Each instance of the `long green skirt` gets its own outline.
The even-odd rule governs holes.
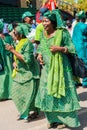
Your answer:
[[[25,118],[26,117],[27,118],[30,111],[32,110],[36,110],[35,103],[35,99],[37,92],[39,84],[39,79],[32,79],[24,83],[18,83],[17,81],[13,81],[12,94],[12,98],[20,114],[20,118]]]
[[[74,86],[74,83],[73,78],[71,74],[72,73],[68,71],[65,75],[66,80],[65,82],[66,86],[65,91],[66,91],[66,95],[65,96],[60,98],[56,98],[50,95],[48,95],[47,80],[47,75],[48,75],[46,70],[45,65],[43,68],[41,77],[40,82],[40,86],[38,90],[37,96],[36,97],[36,101],[35,103],[36,107],[40,108],[40,110],[44,111],[48,121],[51,123],[56,122],[60,122],[65,124],[70,127],[76,127],[80,126],[80,121],[79,123],[77,115],[76,113],[80,108],[79,101],[78,103],[78,98],[77,94],[76,89]]]
[[[70,127],[79,127],[80,126],[80,122],[78,121],[78,117],[76,112],[65,112],[67,113],[59,112],[45,112],[45,115],[47,119],[50,124],[55,122],[60,123],[62,123]]]

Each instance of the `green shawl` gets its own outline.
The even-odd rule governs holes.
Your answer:
[[[62,98],[60,97],[65,96],[65,82],[64,75],[63,64],[63,60],[62,53],[60,52],[56,52],[58,53],[52,54],[50,62],[50,68],[48,76],[48,85],[47,83],[48,87],[48,94],[53,96],[57,98]],[[62,35],[63,29],[61,28],[57,30],[54,38],[54,45],[58,45],[59,46],[61,45]]]

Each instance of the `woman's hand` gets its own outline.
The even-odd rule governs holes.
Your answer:
[[[38,54],[37,59],[40,63],[42,66],[44,64],[42,55],[40,54]]]
[[[50,48],[50,50],[52,53],[59,52],[61,51],[61,47],[54,45],[53,44]]]
[[[6,46],[5,44],[5,49],[11,52],[13,52],[14,51],[14,47],[11,45],[7,44]]]
[[[24,58],[23,58],[22,54],[18,53],[20,52],[15,51],[14,47],[10,45],[7,44],[5,47],[6,49],[7,50],[13,53],[17,58],[18,59],[23,62],[24,62]]]
[[[16,62],[13,62],[13,65],[14,69],[17,69],[17,66]]]
[[[68,51],[69,50],[65,47],[58,46],[54,45],[53,45],[50,47],[50,51],[53,53],[58,52],[67,53]]]

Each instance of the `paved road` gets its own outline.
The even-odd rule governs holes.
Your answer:
[[[47,122],[45,118],[42,113],[40,115],[38,119],[38,120],[28,123],[27,122],[23,120],[19,121],[17,120],[18,112],[13,102],[11,101],[13,100],[8,100],[10,101],[6,101],[0,102],[0,130],[48,130],[46,124],[47,126]],[[81,109],[78,113],[81,124],[82,125],[78,128],[74,129],[66,128],[61,130],[87,130],[87,88],[85,88],[79,87],[77,90],[78,94],[80,97],[80,101]],[[58,130],[56,129],[50,129],[53,130]]]

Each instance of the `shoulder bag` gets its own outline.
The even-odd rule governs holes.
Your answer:
[[[85,62],[80,58],[78,56],[74,54],[69,53],[68,56],[68,57],[70,61],[73,73],[73,75],[77,76],[81,78],[83,78],[87,77],[87,66]]]

